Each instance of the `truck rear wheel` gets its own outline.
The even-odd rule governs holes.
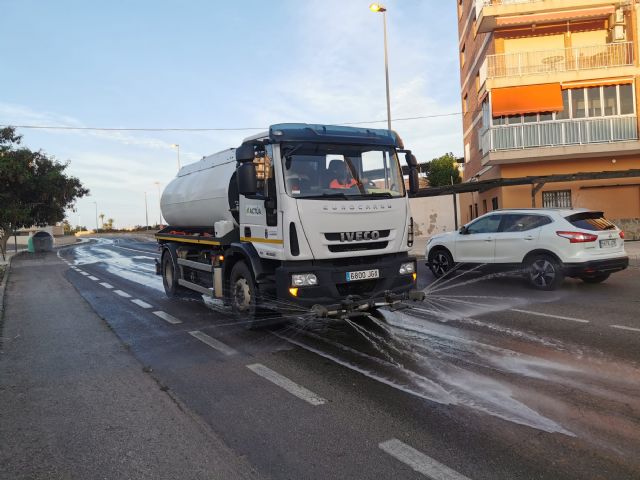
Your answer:
[[[257,289],[251,272],[244,261],[239,261],[233,266],[230,277],[230,285],[229,292],[231,305],[233,314],[247,322],[247,328],[254,328],[254,321],[257,311]]]
[[[178,290],[179,286],[178,284],[177,273],[172,256],[168,251],[165,251],[162,257],[162,274],[163,284],[165,292],[168,297],[174,297],[178,295]]]

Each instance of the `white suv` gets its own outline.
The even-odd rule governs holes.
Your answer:
[[[428,264],[435,277],[442,277],[457,264],[470,266],[487,264],[502,269],[518,269],[525,272],[531,285],[538,289],[549,290],[555,289],[562,281],[565,276],[580,278],[588,283],[599,283],[607,279],[611,273],[627,268],[629,260],[624,248],[624,233],[603,217],[603,213],[584,209],[515,209],[511,210],[497,210],[482,216],[464,226],[457,232],[451,232],[435,235],[428,240],[425,255]]]

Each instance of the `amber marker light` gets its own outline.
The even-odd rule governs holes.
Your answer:
[[[413,281],[416,282],[417,278],[417,273],[414,272],[412,275]]]
[[[297,297],[298,295],[298,288],[289,288],[289,292],[292,296]]]
[[[369,8],[370,8],[371,11],[375,13],[380,12],[385,12],[386,10],[386,8],[382,5],[378,3],[372,3]]]

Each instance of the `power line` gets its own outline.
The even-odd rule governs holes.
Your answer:
[[[85,131],[120,131],[163,132],[201,132],[224,131],[245,131],[266,130],[268,127],[244,127],[222,128],[145,128],[142,127],[136,128],[100,127],[79,127],[59,125],[20,125],[0,124],[0,127],[9,127],[29,129],[66,130]],[[461,112],[450,112],[452,113],[436,114],[412,117],[408,117],[392,119],[393,122],[408,121],[461,115]],[[354,122],[345,122],[334,125],[359,125],[381,123],[387,123],[386,119],[374,120]]]

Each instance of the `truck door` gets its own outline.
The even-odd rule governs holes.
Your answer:
[[[240,241],[252,243],[262,258],[282,259],[283,240],[280,216],[278,212],[276,187],[273,163],[272,146],[266,145],[263,151],[258,151],[254,160],[258,185],[256,196],[240,196]]]

